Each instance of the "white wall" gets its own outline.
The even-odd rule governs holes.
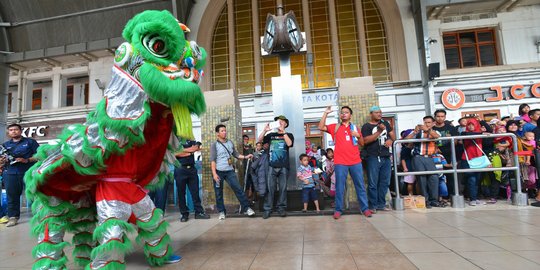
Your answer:
[[[101,100],[103,96],[103,92],[99,88],[96,82],[97,78],[107,86],[111,79],[111,71],[113,64],[113,56],[110,57],[100,58],[96,61],[90,62],[89,65],[89,85],[90,89],[89,90],[89,104],[97,104]]]
[[[428,31],[429,37],[437,40],[437,43],[430,46],[431,50],[432,62],[441,62],[441,70],[446,69],[444,54],[444,46],[442,36],[443,32],[472,29],[487,27],[495,28],[495,33],[497,40],[497,44],[500,64],[508,65],[515,64],[519,64],[536,63],[540,61],[535,42],[540,39],[540,19],[538,15],[540,12],[540,4],[534,6],[520,7],[511,12],[498,13],[496,18],[444,23],[438,20],[428,20]]]

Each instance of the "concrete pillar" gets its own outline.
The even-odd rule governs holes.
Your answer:
[[[349,106],[353,111],[351,122],[356,125],[360,129],[363,124],[369,121],[369,108],[375,105],[379,105],[378,96],[375,91],[375,87],[371,76],[366,77],[361,77],[341,79],[338,89],[339,97],[338,103],[340,108],[343,106]],[[350,177],[347,180],[348,200],[354,202],[355,206],[350,208],[356,210],[357,201],[356,194],[354,191],[354,186]]]
[[[3,62],[0,66],[0,142],[4,142],[6,139],[6,134],[5,129],[6,131],[7,115],[7,101],[9,86],[9,75],[10,69],[8,65]]]
[[[232,88],[228,90],[212,91],[204,92],[207,108],[206,113],[201,117],[202,159],[203,170],[202,168],[203,195],[207,193],[208,205],[204,206],[215,210],[215,194],[210,162],[209,158],[210,152],[210,146],[217,138],[214,129],[219,124],[223,124],[227,127],[228,137],[234,144],[237,151],[241,152],[242,140],[242,122],[241,109],[239,105],[237,96]],[[224,202],[227,208],[227,213],[233,213],[237,208],[239,203],[232,190],[228,184],[222,183],[224,190]],[[238,179],[242,178],[241,162],[236,162],[237,173]]]
[[[62,78],[61,74],[62,68],[60,67],[53,67],[52,70],[53,74],[51,80],[52,78],[51,100],[51,107],[48,109],[56,109],[66,105],[65,101],[64,96],[65,98],[64,90],[62,87]]]

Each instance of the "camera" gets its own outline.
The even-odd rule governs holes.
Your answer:
[[[7,149],[0,145],[0,157],[5,158],[7,162],[9,162],[10,165],[15,163],[18,161],[15,161],[15,157],[14,157],[8,153]]]

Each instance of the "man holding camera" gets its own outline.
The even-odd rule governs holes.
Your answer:
[[[216,206],[219,213],[219,220],[224,220],[226,216],[226,211],[223,196],[223,186],[225,181],[227,181],[234,192],[245,214],[251,217],[255,215],[255,213],[249,206],[248,200],[245,194],[241,188],[233,165],[234,161],[233,157],[237,159],[248,159],[253,157],[253,154],[246,155],[242,155],[237,152],[232,141],[227,139],[227,130],[225,125],[220,124],[215,127],[215,131],[217,135],[217,140],[211,144],[210,151],[211,168],[214,181],[214,188],[216,196]]]
[[[201,204],[201,200],[199,194],[199,180],[195,164],[194,153],[200,150],[201,143],[196,141],[188,140],[183,146],[183,151],[175,155],[180,164],[180,167],[174,169],[174,175],[177,188],[181,217],[180,222],[187,222],[189,218],[189,210],[186,204],[186,186],[188,187],[190,192],[195,211],[195,219],[208,219],[211,217],[205,213]]]
[[[372,106],[370,109],[370,121],[362,126],[361,130],[365,145],[363,151],[365,151],[367,157],[365,161],[367,164],[368,188],[368,199],[370,210],[375,213],[378,211],[387,211],[392,210],[386,206],[386,194],[389,188],[390,182],[391,170],[390,149],[395,138],[394,131],[388,122],[382,119],[382,112],[379,106]]]
[[[413,160],[412,160],[414,171],[437,171],[436,167],[432,157],[433,154],[435,154],[437,149],[435,141],[427,141],[425,142],[415,142],[413,152]],[[432,174],[428,175],[418,175],[422,192],[426,200],[426,208],[437,207],[441,206],[438,202],[439,179],[437,174]],[[420,139],[436,139],[440,137],[439,133],[432,129],[434,125],[434,118],[428,115],[423,118],[423,125],[417,125],[412,133],[405,138],[409,139],[413,138]]]
[[[8,219],[6,227],[11,227],[17,225],[20,215],[20,198],[24,189],[24,173],[37,161],[33,157],[37,152],[39,145],[34,139],[28,138],[22,136],[22,127],[18,124],[11,124],[7,127],[8,131],[8,135],[11,139],[2,144],[7,151],[8,154],[15,159],[11,162],[5,159],[3,164],[0,164],[0,171],[3,171],[3,177],[5,184],[8,199],[7,210]]]
[[[266,133],[271,130],[270,124],[266,125],[264,130],[260,135],[258,140],[263,142],[263,144],[269,143],[269,169],[267,186],[268,188],[265,199],[263,218],[265,219],[269,218],[273,207],[274,195],[276,188],[276,183],[279,187],[279,195],[276,207],[280,216],[285,218],[286,214],[287,200],[287,181],[289,170],[289,148],[293,147],[294,137],[291,133],[284,132],[289,125],[289,121],[283,114],[274,118],[274,120],[278,126],[277,128],[277,132]]]

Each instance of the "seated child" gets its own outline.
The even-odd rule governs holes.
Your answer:
[[[310,160],[309,156],[305,154],[300,154],[299,158],[301,165],[297,169],[297,176],[298,180],[302,182],[303,212],[307,212],[307,207],[310,200],[314,202],[316,209],[317,213],[321,213],[320,212],[318,201],[318,195],[315,189],[315,183],[313,179],[313,168],[309,164],[309,160]]]

